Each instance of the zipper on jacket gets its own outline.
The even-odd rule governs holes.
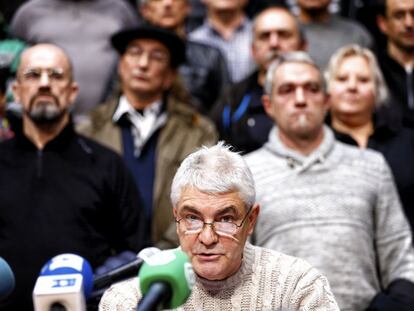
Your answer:
[[[413,87],[414,89],[413,82],[413,68],[411,67],[406,67],[407,78],[406,80],[407,86],[406,84],[407,90],[407,100],[408,108],[410,109],[414,109],[414,96]]]
[[[37,150],[37,161],[36,165],[37,175],[38,178],[42,177],[43,163],[43,150]]]

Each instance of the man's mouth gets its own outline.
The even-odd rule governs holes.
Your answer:
[[[220,258],[221,254],[209,253],[199,253],[195,255],[199,260],[204,261],[214,261]]]

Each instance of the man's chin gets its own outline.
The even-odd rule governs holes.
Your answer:
[[[54,124],[58,123],[62,120],[65,115],[65,111],[58,111],[60,112],[52,113],[43,113],[39,114],[29,113],[29,117],[33,122],[34,123],[40,126],[54,125]]]

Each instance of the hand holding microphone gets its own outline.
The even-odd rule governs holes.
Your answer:
[[[143,297],[139,303],[137,310],[140,311],[159,310],[160,308],[169,309],[177,308],[186,302],[191,293],[195,280],[195,276],[187,255],[181,250],[176,249],[172,250],[164,251],[158,253],[153,256],[146,259],[139,272],[139,278],[140,286]]]

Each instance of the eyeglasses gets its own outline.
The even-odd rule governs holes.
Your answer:
[[[156,63],[163,64],[167,63],[169,58],[169,55],[163,51],[159,50],[155,50],[147,51],[140,46],[135,45],[129,46],[128,46],[125,51],[125,55],[126,55],[132,58],[137,59],[141,57],[147,52],[149,61],[152,61]]]
[[[39,82],[41,79],[44,73],[47,75],[50,82],[59,82],[65,80],[66,77],[63,69],[61,68],[48,68],[44,69],[36,68],[30,68],[23,71],[22,75],[22,79],[27,82],[33,82],[31,83]]]
[[[242,227],[250,212],[253,206],[251,206],[244,217],[239,225],[230,221],[216,221],[208,223],[203,221],[203,220],[192,214],[187,216],[185,216],[180,219],[176,219],[176,223],[178,223],[184,233],[189,234],[198,234],[203,230],[205,225],[209,226],[219,235],[231,236],[235,234],[238,229]]]

